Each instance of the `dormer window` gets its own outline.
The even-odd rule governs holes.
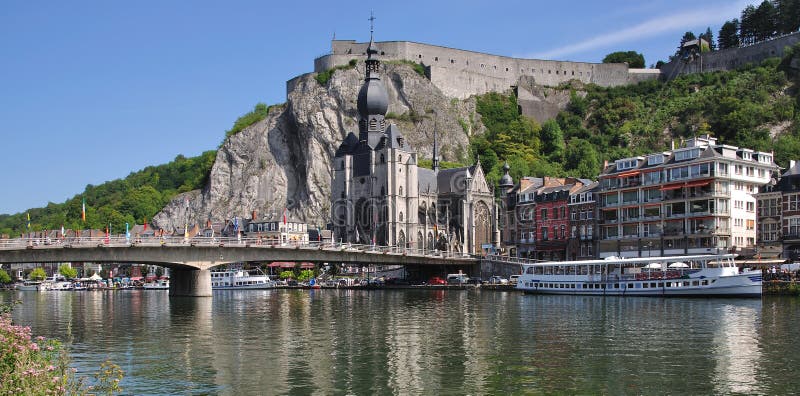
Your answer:
[[[649,155],[647,158],[647,164],[650,165],[654,165],[663,164],[664,162],[664,155],[660,154],[655,154],[657,155]]]
[[[630,169],[635,168],[638,164],[638,160],[634,158],[632,159],[625,159],[616,161],[616,167],[618,171]]]
[[[675,161],[681,161],[693,159],[698,157],[700,153],[700,148],[691,148],[693,149],[682,150],[674,152],[675,157]]]
[[[403,147],[404,143],[404,139],[401,137],[399,138],[397,138],[397,142],[400,147]]]

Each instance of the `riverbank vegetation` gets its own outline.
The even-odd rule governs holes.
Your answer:
[[[0,395],[78,395],[101,394],[111,395],[122,392],[120,384],[124,374],[118,366],[108,361],[104,362],[92,378],[77,375],[75,369],[70,367],[67,347],[59,341],[38,336],[34,337],[30,327],[17,325],[10,319],[14,304],[0,304]]]

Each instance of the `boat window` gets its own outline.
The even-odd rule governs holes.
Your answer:
[[[644,288],[648,288],[648,284],[647,283],[643,283],[642,286]]]
[[[573,289],[575,289],[575,284],[570,284],[570,288]]]
[[[708,281],[706,280],[702,280],[701,282],[703,283],[700,283],[704,286],[708,285]]]
[[[615,283],[614,286],[615,289],[619,289],[620,286],[619,283]]]
[[[651,288],[656,288],[657,286],[658,285],[654,282],[653,282],[650,284]]]
[[[627,288],[634,288],[634,284],[632,283],[628,283]]]
[[[672,282],[666,282],[666,287],[672,287]]]
[[[534,274],[535,272],[535,267],[529,267],[528,269],[527,267],[526,273],[529,274]]]

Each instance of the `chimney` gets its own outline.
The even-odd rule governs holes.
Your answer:
[[[257,211],[255,210],[252,211],[252,215],[251,219],[252,221],[256,221],[257,219]]]
[[[603,170],[608,167],[608,160],[604,160],[603,165]]]
[[[794,167],[796,162],[795,160],[789,160],[789,167],[790,169]]]

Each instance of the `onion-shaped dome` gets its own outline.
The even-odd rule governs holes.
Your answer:
[[[510,188],[514,186],[513,180],[509,173],[510,167],[507,162],[506,162],[503,167],[504,173],[499,182],[499,186],[503,188]]]
[[[370,115],[378,115],[385,116],[388,109],[389,101],[388,95],[385,87],[381,80],[373,73],[367,78],[358,95],[357,104],[359,113],[364,119]]]

